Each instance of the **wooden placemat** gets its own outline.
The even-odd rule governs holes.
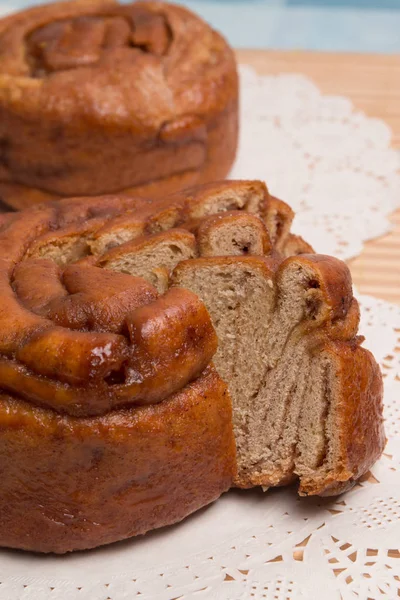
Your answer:
[[[335,53],[323,53],[288,51],[238,50],[237,54],[239,62],[251,65],[260,73],[273,74],[284,72],[302,73],[314,81],[323,93],[349,97],[357,108],[363,110],[367,115],[385,120],[393,132],[393,146],[400,150],[400,56]],[[392,217],[393,229],[391,233],[375,240],[367,242],[361,255],[349,262],[355,284],[361,293],[370,294],[400,304],[400,209]]]

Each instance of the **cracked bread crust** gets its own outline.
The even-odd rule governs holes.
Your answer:
[[[54,3],[22,11],[0,20],[0,197],[6,203],[18,209],[62,197],[126,192],[152,197],[168,194],[182,188],[225,177],[235,157],[238,131],[238,81],[234,54],[223,38],[196,15],[181,7],[155,1],[120,4],[111,0],[85,0]]]

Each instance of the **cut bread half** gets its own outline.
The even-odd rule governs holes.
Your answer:
[[[371,354],[361,346],[362,338],[357,336],[359,313],[357,301],[353,298],[350,273],[345,264],[334,258],[315,254],[305,241],[290,232],[293,213],[285,203],[270,196],[264,184],[256,181],[218,182],[179,193],[157,202],[121,199],[119,212],[113,207],[112,219],[107,216],[108,199],[87,202],[92,218],[86,218],[80,202],[69,201],[69,208],[83,214],[74,226],[69,220],[61,202],[60,217],[66,221],[64,227],[41,238],[30,250],[29,258],[51,258],[63,266],[66,253],[68,262],[78,259],[80,268],[102,268],[144,278],[163,294],[171,288],[185,288],[196,294],[204,303],[212,319],[220,343],[213,361],[219,373],[228,384],[233,404],[233,421],[237,450],[238,472],[235,483],[240,487],[282,485],[298,479],[300,494],[337,494],[351,486],[373,463],[382,452],[385,441],[382,419],[382,382],[379,368]]]

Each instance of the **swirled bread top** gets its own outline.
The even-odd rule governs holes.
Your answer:
[[[197,296],[188,290],[169,286],[170,276],[182,261],[206,257],[254,257],[278,283],[285,268],[293,268],[287,255],[310,251],[310,246],[289,232],[293,213],[286,204],[270,196],[262,182],[219,182],[192,189],[159,201],[117,196],[68,199],[2,217],[0,236],[0,386],[35,403],[74,415],[102,414],[118,406],[159,402],[197,377],[209,364],[217,348],[216,336],[207,311]],[[345,316],[352,301],[350,277],[347,270],[338,272],[334,289],[326,289],[332,319]]]
[[[146,137],[154,130],[166,129],[165,136],[171,135],[168,129],[169,120],[175,121],[177,117],[209,115],[224,109],[228,100],[236,93],[236,73],[233,53],[222,37],[199,18],[186,9],[161,2],[137,2],[127,5],[121,5],[111,0],[85,0],[50,4],[23,11],[0,20],[0,101],[22,111],[35,112],[76,120],[76,126],[86,121],[107,123],[111,126],[129,126],[132,132]]]

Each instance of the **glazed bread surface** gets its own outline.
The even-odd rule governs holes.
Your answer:
[[[132,199],[102,198],[86,204],[72,201],[2,216],[0,235],[0,388],[0,461],[2,477],[0,496],[0,546],[58,553],[96,547],[173,523],[211,502],[230,487],[236,469],[230,398],[226,387],[210,363],[218,343],[207,310],[195,294],[181,288],[160,295],[153,286],[142,279],[89,265],[69,264],[82,251],[85,239],[80,230],[105,223],[114,215],[136,205]],[[76,249],[68,251],[62,235],[69,231]],[[52,245],[42,246],[50,238],[57,241]]]
[[[233,483],[241,487],[282,485],[297,480],[300,494],[337,494],[349,488],[367,471],[382,452],[385,440],[382,419],[382,382],[379,368],[357,334],[360,309],[353,295],[348,267],[337,259],[315,254],[308,244],[290,231],[294,212],[258,181],[228,181],[192,188],[157,201],[125,196],[67,199],[3,216],[0,222],[0,385],[3,391],[0,414],[0,452],[3,480],[0,496],[0,545],[36,550],[61,552],[92,547],[134,535],[178,520],[216,498]]]
[[[199,18],[184,8],[156,1],[119,4],[111,0],[82,0],[54,3],[25,10],[0,20],[0,196],[4,202],[18,209],[40,202],[67,196],[107,194],[126,191],[152,197],[167,194],[184,187],[226,177],[234,158],[237,142],[238,83],[234,55],[224,39]]]
[[[338,494],[352,486],[381,455],[385,440],[382,419],[382,382],[379,368],[371,354],[361,346],[363,339],[358,335],[359,311],[357,300],[353,297],[350,273],[346,265],[333,257],[315,255],[307,242],[289,232],[294,214],[285,203],[272,196],[260,181],[237,181],[210,184],[169,196],[152,215],[124,215],[89,235],[90,256],[82,262],[145,278],[163,292],[176,286],[193,291],[203,300],[211,316],[219,341],[214,363],[219,373],[228,384],[233,403],[233,418],[237,451],[238,473],[235,483],[241,487],[283,485],[298,478],[300,494]]]

